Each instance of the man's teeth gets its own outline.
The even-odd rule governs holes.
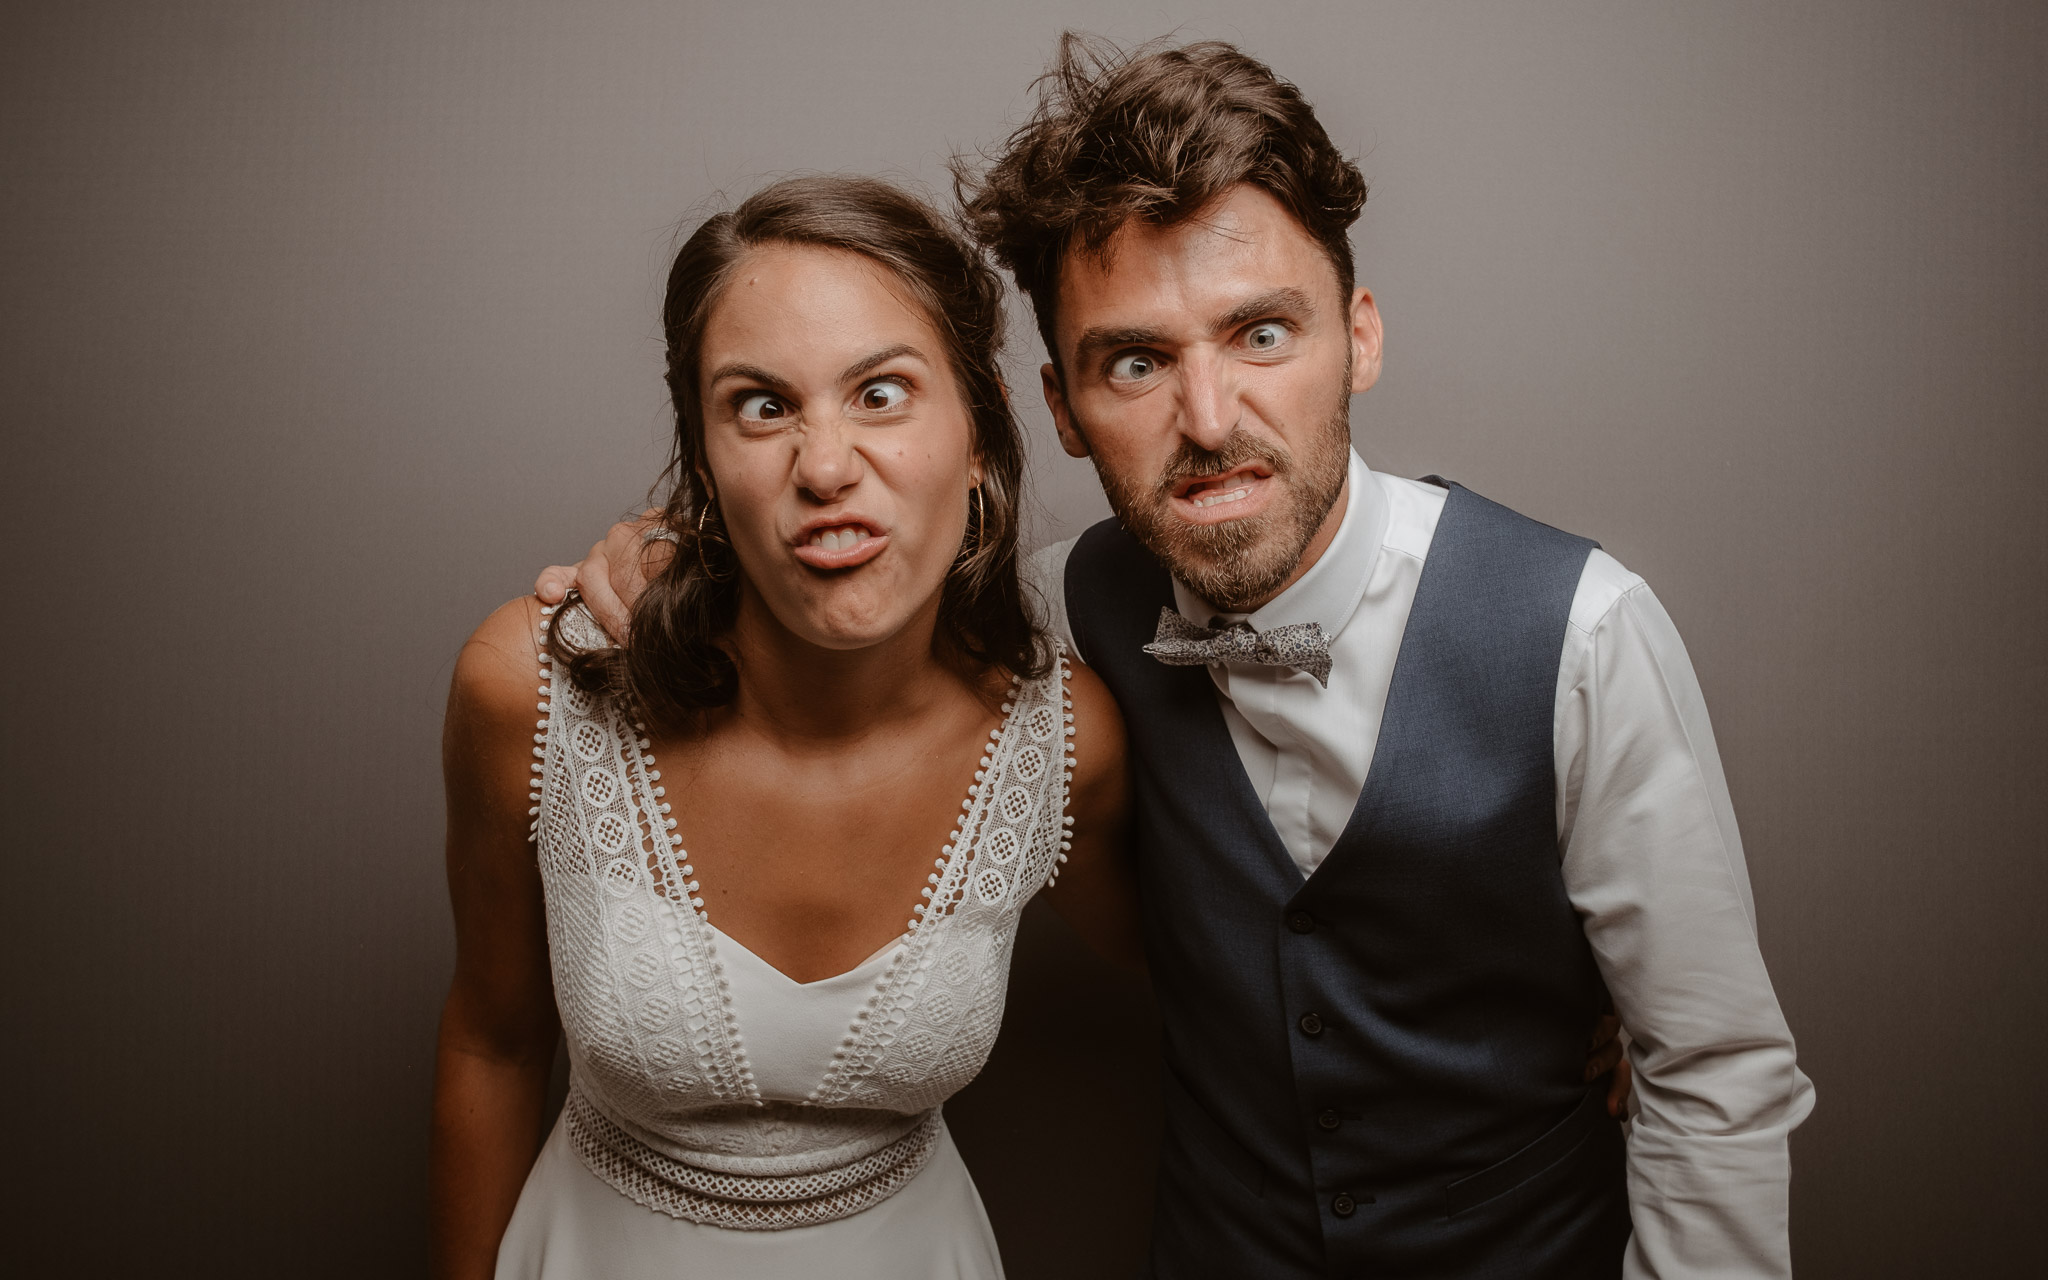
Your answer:
[[[812,536],[809,545],[832,551],[850,548],[867,539],[871,536],[865,528],[850,526],[841,528],[820,530]]]
[[[1203,508],[1244,499],[1251,492],[1248,486],[1218,493],[1206,494],[1194,500],[1194,504],[1199,508]]]

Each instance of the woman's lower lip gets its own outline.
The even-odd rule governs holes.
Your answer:
[[[823,570],[840,570],[858,566],[872,559],[881,552],[888,540],[887,534],[873,534],[852,546],[834,550],[808,544],[795,547],[794,552],[799,561],[810,567]]]

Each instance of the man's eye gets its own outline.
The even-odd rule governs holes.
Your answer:
[[[737,411],[740,418],[749,420],[772,421],[785,418],[789,411],[787,404],[778,397],[767,393],[755,393],[746,396],[739,403]]]
[[[884,380],[867,384],[858,393],[856,400],[860,408],[871,411],[887,410],[899,407],[907,401],[909,394],[907,389],[896,381]]]
[[[1253,326],[1245,335],[1245,344],[1253,350],[1260,352],[1269,352],[1283,344],[1287,336],[1287,330],[1279,324],[1267,323]]]
[[[1158,363],[1155,357],[1142,353],[1132,353],[1117,357],[1110,365],[1109,376],[1112,380],[1123,381],[1143,380],[1157,371]]]

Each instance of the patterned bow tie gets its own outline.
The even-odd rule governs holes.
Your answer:
[[[1319,624],[1313,622],[1285,625],[1261,633],[1244,621],[1213,630],[1191,623],[1174,610],[1162,607],[1154,640],[1143,651],[1166,665],[1184,666],[1226,663],[1296,668],[1311,675],[1326,688],[1331,667],[1328,640]]]

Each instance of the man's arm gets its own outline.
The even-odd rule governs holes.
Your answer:
[[[666,542],[648,542],[647,532],[659,526],[660,511],[650,509],[634,520],[617,522],[577,565],[549,565],[536,578],[534,593],[544,604],[559,605],[571,590],[578,591],[595,620],[616,642],[629,630],[631,609],[649,578],[661,568],[663,557],[673,549]],[[1021,571],[1028,606],[1034,608],[1041,626],[1077,653],[1065,609],[1064,574],[1066,560],[1078,539],[1070,539],[1024,555]]]
[[[1704,701],[1678,633],[1647,586],[1596,551],[1574,607],[1558,692],[1557,751],[1564,880],[1631,1041],[1638,1109],[1628,1142],[1628,1176],[1634,1227],[1625,1276],[1788,1276],[1788,1134],[1811,1110],[1814,1090],[1796,1066],[1794,1046],[1761,958],[1746,867]]]

